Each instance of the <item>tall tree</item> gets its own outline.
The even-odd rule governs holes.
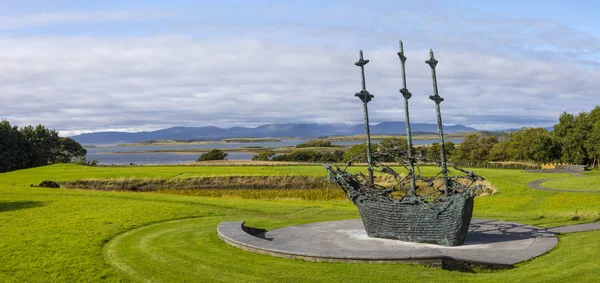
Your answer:
[[[559,123],[554,126],[553,139],[555,143],[561,148],[561,161],[569,163],[582,164],[588,164],[595,160],[594,145],[589,139],[593,137],[593,133],[595,125],[600,119],[600,107],[596,106],[591,112],[580,112],[577,116],[563,112],[559,118]]]
[[[502,138],[502,139],[499,143],[495,144],[490,152],[489,159],[496,161],[524,161],[547,162],[555,160],[559,157],[557,148],[553,142],[552,135],[548,130],[541,128],[523,128],[518,131],[511,133]]]
[[[438,143],[432,143],[432,144],[428,146],[426,152],[425,157],[427,160],[440,162],[441,158],[440,149],[440,144]],[[453,142],[449,141],[444,143],[445,145],[445,153],[448,160],[451,160],[455,150],[455,145]]]
[[[72,139],[68,138],[60,138],[55,130],[50,130],[41,125],[35,127],[29,126],[24,127],[19,130],[17,126],[11,126],[8,121],[4,120],[0,122],[0,172],[3,172],[57,163],[62,163],[69,162],[75,158],[84,158],[87,152],[79,143]]]
[[[367,160],[366,147],[366,143],[361,143],[363,144],[357,144],[350,147],[343,155],[343,161],[346,162],[356,159],[357,162],[366,162]],[[376,152],[378,148],[378,144],[371,144],[371,148],[372,152]]]
[[[55,163],[56,155],[60,147],[60,138],[55,130],[50,130],[40,124],[34,128],[33,126],[26,126],[21,129],[21,132],[27,140],[29,144],[29,148],[28,153],[30,162],[29,167],[33,167],[42,166]]]
[[[592,163],[591,164],[592,167],[598,167],[600,162],[600,119],[593,124],[591,132],[588,135],[588,139],[585,141],[584,146],[586,150],[589,159],[588,164]]]
[[[460,161],[477,162],[486,161],[492,148],[498,141],[498,136],[488,136],[468,135],[464,140],[457,148],[454,153],[453,161]]]
[[[382,154],[378,159],[379,161],[388,162],[394,162],[398,159],[402,157],[408,157],[408,148],[407,139],[402,137],[395,137],[391,138],[386,138],[380,141],[377,147],[378,153]]]
[[[0,123],[0,172],[10,171],[20,169],[27,168],[29,162],[27,158],[28,143],[24,136],[19,131],[17,126],[11,126],[9,122],[3,119]]]
[[[86,156],[87,152],[81,144],[70,138],[59,138],[59,146],[58,150],[54,151],[53,163],[66,163],[70,162],[74,159],[80,159]]]

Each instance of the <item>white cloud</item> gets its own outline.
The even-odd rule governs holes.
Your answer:
[[[76,12],[43,12],[31,14],[15,15],[0,15],[0,30],[14,30],[18,29],[39,27],[60,24],[80,24],[99,23],[112,22],[141,21],[150,19],[165,18],[171,17],[164,13],[160,14],[151,12],[143,12],[115,11],[80,11]]]
[[[45,36],[0,38],[0,117],[19,125],[43,124],[61,131],[65,135],[102,130],[137,131],[176,126],[253,126],[265,123],[288,122],[343,122],[358,123],[362,121],[362,108],[354,93],[360,90],[360,71],[353,64],[358,57],[357,46],[365,45],[365,57],[372,62],[366,66],[367,87],[376,97],[369,105],[372,122],[404,120],[402,98],[398,91],[401,85],[400,63],[397,57],[395,29],[364,34],[365,26],[357,30],[347,26],[320,28],[295,25],[290,29],[273,27],[233,27],[248,33],[239,37],[166,36],[102,37]],[[440,95],[446,99],[441,105],[445,124],[457,123],[489,129],[551,125],[562,111],[577,112],[598,104],[596,91],[600,86],[600,71],[590,57],[600,50],[598,40],[554,22],[467,19],[459,17],[436,21],[425,17],[424,21],[433,20],[429,25],[402,33],[407,53],[408,87],[414,95],[410,102],[412,122],[435,122],[434,104],[428,98],[432,91],[429,67],[424,62],[428,56],[427,45],[432,44],[436,52]],[[32,15],[20,22],[16,17],[0,17],[0,29],[12,29],[57,23],[130,20],[136,16],[125,11],[93,15],[59,14]],[[520,32],[511,32],[528,23],[530,28]],[[552,30],[565,31],[549,39]],[[296,35],[299,39],[286,41]],[[484,32],[489,28],[498,32]]]

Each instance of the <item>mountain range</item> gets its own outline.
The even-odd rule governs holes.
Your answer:
[[[364,124],[355,125],[342,123],[322,124],[309,124],[288,123],[284,124],[267,124],[252,128],[243,127],[221,128],[212,126],[200,127],[173,127],[154,131],[138,132],[133,133],[127,132],[100,132],[88,133],[70,137],[83,144],[102,144],[135,143],[152,140],[218,140],[226,138],[242,138],[286,137],[309,138],[332,136],[343,136],[364,134]],[[383,122],[369,127],[372,135],[401,135],[406,133],[405,122]],[[437,125],[429,123],[411,123],[412,133],[437,133]],[[479,130],[461,125],[444,125],[444,133],[474,132]]]

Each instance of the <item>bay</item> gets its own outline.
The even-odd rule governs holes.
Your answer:
[[[109,146],[87,147],[87,161],[95,160],[104,165],[119,165],[136,164],[140,165],[155,164],[181,164],[195,161],[202,153],[147,152],[154,150],[186,150],[209,149],[237,149],[251,147],[273,148],[292,147],[298,144],[307,142],[309,140],[301,139],[291,139],[278,142],[243,142],[196,144],[161,145],[127,146],[128,145],[119,146],[113,145]],[[228,152],[227,160],[250,160],[257,153],[240,151],[236,152]],[[335,145],[350,146],[362,143],[362,141],[337,141],[331,143]],[[419,145],[426,145],[439,141],[434,139],[428,140],[414,140],[412,144]],[[455,143],[460,143],[463,139],[449,139]],[[378,142],[376,139],[372,142]]]

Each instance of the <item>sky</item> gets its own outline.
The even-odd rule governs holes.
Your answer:
[[[362,123],[362,103],[353,95],[361,89],[360,69],[354,65],[360,49],[371,62],[365,68],[367,90],[376,96],[369,104],[371,123],[404,120],[400,61],[397,56],[399,39],[404,41],[408,89],[414,94],[410,101],[411,122],[436,123],[435,104],[428,99],[433,90],[429,65],[424,64],[432,48],[439,63],[437,69],[439,94],[445,99],[441,105],[444,124],[461,124],[484,130],[553,126],[562,112],[590,111],[600,99],[600,23],[595,13],[600,7],[597,1],[226,1],[26,1],[0,1],[0,118],[19,126],[42,124],[66,136],[95,131],[144,131],[176,126],[252,127],[270,123]]]

